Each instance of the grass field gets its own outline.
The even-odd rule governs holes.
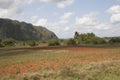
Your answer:
[[[76,47],[65,48],[64,46],[64,48],[60,48],[42,49],[37,48],[31,49],[33,48],[27,49],[0,49],[0,80],[120,80],[120,47],[112,48],[102,48]]]

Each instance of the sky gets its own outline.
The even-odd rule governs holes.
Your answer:
[[[75,32],[84,33],[92,32],[101,37],[107,37],[120,36],[120,0],[0,0],[0,18],[9,18],[15,20],[24,21],[28,23],[31,23],[36,26],[41,26],[45,27],[50,30],[54,32],[59,38],[71,38],[73,37]]]

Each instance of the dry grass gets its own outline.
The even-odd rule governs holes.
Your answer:
[[[120,48],[78,48],[79,49],[63,50],[6,50],[0,50],[0,80],[119,80],[120,78]]]
[[[120,78],[120,60],[116,60],[114,61],[110,61],[94,62],[88,63],[75,66],[66,67],[62,68],[57,71],[53,70],[46,70],[29,73],[26,73],[15,76],[17,77],[13,76],[10,76],[2,78],[0,80],[119,80]]]

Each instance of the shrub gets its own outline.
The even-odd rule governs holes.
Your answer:
[[[93,33],[80,34],[76,32],[74,38],[75,41],[77,45],[82,44],[102,44],[106,43],[105,39],[98,37]]]
[[[60,45],[59,40],[57,39],[52,39],[48,41],[48,46],[55,46]]]
[[[109,41],[110,44],[116,43],[120,43],[120,38],[111,38]]]
[[[105,39],[97,37],[95,38],[91,41],[93,45],[94,44],[105,44],[106,43]]]
[[[0,47],[4,47],[2,43],[0,41]]]
[[[0,40],[0,47],[3,47],[2,40]]]
[[[34,47],[32,46],[37,46],[38,45],[36,41],[29,41],[28,44],[29,46]]]
[[[2,43],[0,43],[4,46],[14,46],[15,44],[15,40],[11,38],[6,39],[2,40]]]
[[[77,45],[76,44],[76,43],[74,39],[70,39],[66,41],[66,45],[71,46]]]

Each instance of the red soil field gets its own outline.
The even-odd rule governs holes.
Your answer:
[[[29,72],[34,72],[38,70],[42,70],[49,69],[58,70],[62,67],[68,67],[74,65],[80,65],[85,63],[94,62],[100,61],[111,60],[116,60],[120,59],[120,54],[109,55],[109,49],[103,48],[97,48],[81,47],[31,47],[27,48],[14,48],[17,49],[23,49],[38,50],[68,50],[73,51],[68,54],[58,54],[55,56],[55,60],[43,60],[39,59],[35,61],[30,61],[26,63],[18,64],[7,65],[0,68],[0,75],[5,76],[12,74],[12,75],[16,75]]]

